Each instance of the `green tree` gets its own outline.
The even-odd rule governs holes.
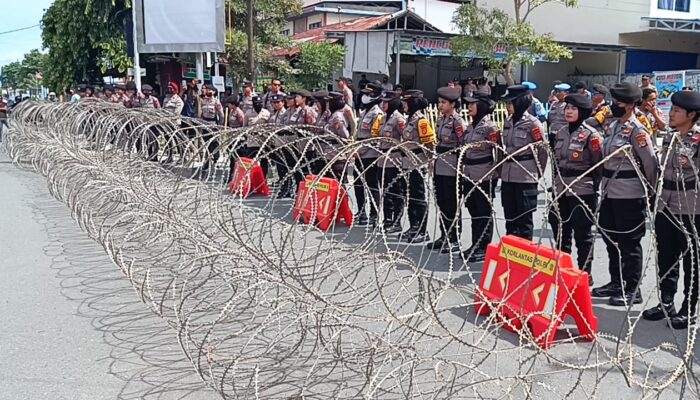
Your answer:
[[[323,88],[331,80],[333,75],[339,68],[343,64],[345,52],[344,46],[326,42],[315,43],[309,42],[299,44],[299,52],[292,63],[294,68],[285,78],[287,89],[306,88]]]
[[[48,51],[48,68],[45,72],[45,84],[55,90],[66,88],[78,82],[99,80],[105,70],[114,68],[123,74],[132,62],[126,55],[126,45],[123,27],[131,5],[131,0],[56,0],[46,11],[42,19],[42,33],[43,45]]]
[[[256,0],[252,2],[253,18],[249,18],[248,10],[252,4],[247,0],[227,0],[231,13],[231,19],[232,23],[228,31],[228,39],[227,58],[229,62],[227,70],[230,76],[236,84],[240,82],[245,78],[254,79],[258,70],[269,72],[278,73],[286,67],[278,61],[274,59],[271,54],[274,47],[286,47],[290,43],[289,38],[281,34],[288,17],[301,13],[302,0]],[[252,40],[249,40],[249,31],[253,34]],[[252,20],[252,29],[249,27]]]
[[[3,87],[12,88],[17,88],[19,83],[22,78],[22,66],[20,62],[13,62],[2,67],[2,75],[0,79]]]
[[[546,60],[555,61],[564,58],[571,58],[572,54],[568,48],[557,43],[551,34],[538,34],[527,20],[531,12],[542,5],[555,1],[568,7],[573,7],[577,5],[577,0],[514,0],[514,18],[510,17],[505,11],[498,9],[489,9],[466,3],[462,5],[456,10],[452,21],[458,30],[460,34],[451,40],[453,55],[461,58],[464,64],[468,64],[474,59],[480,59],[486,68],[497,72],[504,77],[508,85],[513,85],[513,64],[520,64],[533,65],[538,57],[542,57]],[[494,52],[499,48],[499,56]]]

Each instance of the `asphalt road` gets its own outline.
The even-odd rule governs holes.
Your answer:
[[[201,399],[218,397],[199,380],[185,358],[172,331],[140,302],[133,288],[106,256],[103,249],[84,234],[72,219],[69,210],[50,196],[44,177],[17,169],[0,152],[0,228],[0,303],[5,321],[0,328],[0,399]],[[666,349],[644,352],[663,343],[675,344],[682,349],[687,341],[687,331],[672,331],[661,322],[653,323],[636,319],[643,306],[634,306],[630,312],[609,306],[602,300],[594,300],[595,311],[600,321],[599,330],[604,333],[594,351],[592,345],[582,342],[560,344],[550,351],[552,357],[576,364],[594,363],[590,356],[606,358],[605,350],[615,353],[635,352],[634,362],[612,367],[586,369],[580,373],[549,370],[545,359],[539,356],[532,372],[545,374],[532,389],[535,397],[548,398],[553,393],[562,396],[577,378],[584,389],[572,392],[570,398],[607,397],[634,399],[646,396],[665,399],[698,397],[677,381],[661,394],[628,387],[621,371],[629,369],[640,380],[648,370],[652,381],[664,381],[679,363],[678,352]],[[392,241],[388,244],[423,260],[422,265],[440,275],[457,268],[457,279],[467,285],[480,274],[481,265],[463,265],[447,256],[425,251],[422,245],[405,246]],[[602,241],[597,239],[593,274],[598,284],[607,282],[607,257]],[[496,365],[485,365],[481,368],[513,372],[530,360],[522,355],[516,359],[496,359]],[[648,307],[655,304],[653,263],[646,271],[642,290]],[[490,332],[500,346],[517,347],[518,341],[510,332]],[[637,324],[631,334],[630,349],[621,348],[612,337],[627,334],[628,324]],[[537,213],[536,236],[546,238],[551,236],[542,215]],[[503,390],[495,385],[478,394],[488,398],[503,395]],[[455,311],[454,320],[474,320],[474,315],[465,309]],[[496,199],[498,214],[497,236],[505,232],[500,206],[500,199]],[[291,204],[280,202],[274,209],[287,210]],[[361,229],[355,229],[346,239],[363,235]],[[470,243],[466,228],[462,237],[464,245]],[[544,205],[544,192],[539,201]],[[289,217],[281,211],[280,218]],[[470,321],[467,329],[475,327]]]

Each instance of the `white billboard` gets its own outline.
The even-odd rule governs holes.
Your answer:
[[[134,4],[137,17],[136,25],[137,29],[138,49],[139,53],[201,52],[224,52],[225,21],[224,12],[224,0],[136,0]]]

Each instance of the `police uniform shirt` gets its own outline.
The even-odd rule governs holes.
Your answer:
[[[256,125],[263,124],[267,123],[270,117],[270,114],[268,110],[263,107],[259,113],[252,109],[244,113],[244,117],[245,121],[244,126],[251,126]]]
[[[549,131],[553,134],[557,133],[563,126],[568,126],[568,123],[565,118],[564,112],[566,104],[564,101],[559,101],[552,104],[547,118]]]
[[[360,124],[356,139],[361,140],[378,137],[379,133],[379,129],[374,129],[377,120],[382,120],[385,114],[379,105],[376,104],[368,110],[363,111],[360,117]],[[369,159],[376,158],[380,155],[373,147],[363,146],[358,151],[359,157]]]
[[[326,128],[332,133],[342,139],[346,140],[350,138],[350,134],[348,125],[342,110],[338,110],[333,113],[329,118]]]
[[[290,124],[301,125],[307,124],[310,125],[314,125],[318,117],[316,111],[312,107],[306,106],[303,108],[296,108],[290,119]]]
[[[343,90],[343,99],[347,106],[351,108],[353,107],[353,100],[354,96],[352,90],[347,86],[345,86]]]
[[[140,108],[141,108],[145,110],[153,110],[159,108],[160,108],[160,103],[158,99],[154,96],[150,96],[146,97],[141,95],[139,99],[140,103]]]
[[[317,119],[316,124],[317,126],[326,127],[329,122],[331,115],[331,114],[330,110],[324,110],[322,114]]]
[[[184,107],[184,103],[181,97],[177,94],[169,94],[164,98],[163,109],[164,109],[174,114],[179,115]]]
[[[634,167],[633,163],[638,163],[646,179],[652,187],[656,185],[658,169],[657,160],[648,131],[640,121],[634,117],[624,122],[617,120],[613,121],[608,127],[603,142],[603,158],[614,155],[603,164],[602,195],[612,199],[637,199],[646,197],[643,184]],[[619,151],[623,146],[631,145],[633,160],[624,151]]]
[[[408,120],[402,134],[402,140],[405,144],[404,149],[409,150],[414,154],[404,154],[402,161],[403,168],[412,170],[426,164],[429,158],[429,156],[422,146],[428,146],[432,147],[437,141],[435,133],[422,111],[416,111]]]
[[[238,107],[234,110],[229,109],[228,120],[228,127],[233,129],[243,127],[245,124],[245,116],[242,110]]]
[[[241,100],[240,98],[239,106],[243,111],[245,113],[249,110],[253,110],[253,97],[257,95],[253,91],[249,96],[241,95]]]
[[[486,115],[474,126],[468,125],[465,135],[463,137],[462,142],[466,147],[463,154],[462,173],[473,182],[486,181],[492,180],[498,178],[498,173],[493,168],[497,160],[496,153],[497,148],[501,140],[500,130],[496,124],[490,117],[490,115]]]
[[[667,209],[670,213],[678,215],[700,215],[700,201],[698,188],[700,165],[700,158],[698,153],[700,148],[700,127],[695,126],[691,131],[684,135],[676,132],[664,138],[661,165],[664,166],[662,189],[659,204],[659,210]]]
[[[287,111],[284,107],[279,110],[280,111],[275,111],[273,110],[270,117],[269,122],[276,125],[285,125],[285,115]]]
[[[602,160],[602,135],[594,128],[584,123],[571,134],[568,127],[563,127],[557,132],[554,153],[556,159],[557,169],[554,173],[554,182],[557,194],[563,193],[566,186],[576,181],[573,185],[568,188],[564,194],[566,196],[595,194],[597,189],[594,183],[597,171],[590,171],[582,178],[578,179]]]
[[[346,120],[351,137],[353,135],[354,135],[357,128],[357,122],[354,115],[352,107],[347,104],[343,107],[342,113]]]
[[[512,155],[502,166],[500,175],[503,182],[522,183],[537,183],[542,171],[546,168],[548,156],[545,148],[538,145],[532,145],[537,143],[542,144],[543,138],[542,134],[543,130],[542,124],[533,116],[526,112],[515,124],[510,116],[505,123],[502,138],[506,155]],[[530,149],[517,151],[529,145]]]
[[[296,107],[292,108],[286,109],[282,115],[281,120],[281,124],[284,125],[291,125],[292,123],[292,118],[295,114],[297,110],[297,108]]]
[[[206,121],[210,122],[223,121],[224,119],[223,107],[217,98],[211,97],[205,97],[201,102],[201,117]]]
[[[384,140],[379,143],[379,147],[382,151],[382,152],[378,160],[378,166],[385,168],[396,168],[400,166],[401,162],[400,158],[401,156],[400,152],[392,151],[393,148],[401,141],[403,129],[406,127],[406,119],[404,115],[396,109],[392,114],[385,118],[381,125],[379,132],[379,136],[384,139]]]
[[[458,165],[458,152],[449,150],[457,148],[460,144],[467,128],[467,125],[456,110],[449,116],[441,115],[438,120],[437,139],[437,147],[438,157],[435,163],[435,174],[442,176],[456,176],[456,169]]]

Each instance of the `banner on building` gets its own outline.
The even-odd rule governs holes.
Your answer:
[[[674,93],[682,91],[682,89],[685,85],[685,71],[654,71],[654,84],[656,87],[658,92],[657,103],[657,108],[663,112],[668,117],[671,107],[671,103],[670,98]]]

